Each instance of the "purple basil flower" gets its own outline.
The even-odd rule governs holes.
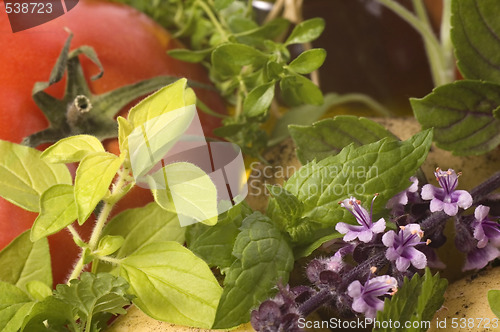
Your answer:
[[[404,205],[408,204],[409,198],[409,196],[413,196],[418,190],[418,178],[414,176],[413,176],[409,178],[412,183],[409,188],[397,194],[387,202],[386,206],[388,209],[392,209],[400,205]]]
[[[484,267],[491,261],[500,256],[500,252],[498,248],[494,247],[492,244],[488,243],[485,247],[480,248],[476,248],[467,254],[465,266],[461,269],[464,271],[476,269],[480,269]]]
[[[474,214],[475,219],[473,222],[472,226],[474,230],[474,238],[478,240],[477,247],[479,248],[483,248],[487,245],[489,240],[494,246],[498,247],[500,244],[500,231],[499,227],[500,225],[496,222],[488,219],[488,215],[490,208],[486,206],[480,205],[476,207]]]
[[[427,264],[427,259],[424,253],[414,248],[417,245],[424,243],[420,241],[423,236],[423,233],[420,228],[420,225],[416,224],[408,224],[408,225],[400,227],[400,230],[397,234],[392,230],[384,234],[382,238],[382,241],[388,248],[386,252],[386,257],[388,260],[396,262],[396,267],[399,271],[403,272],[407,270],[411,263],[416,269],[423,269]]]
[[[386,222],[382,217],[375,223],[372,222],[373,208],[373,202],[377,195],[372,200],[370,215],[367,210],[360,206],[360,201],[353,197],[347,199],[339,204],[353,214],[360,226],[357,226],[341,222],[337,223],[335,229],[342,234],[346,235],[342,239],[347,242],[358,238],[361,242],[367,243],[371,241],[375,233],[382,233],[385,229]]]
[[[438,167],[434,173],[441,187],[441,189],[429,184],[424,185],[421,192],[422,199],[427,200],[431,200],[430,205],[430,211],[433,212],[445,210],[444,211],[448,216],[456,216],[459,207],[465,209],[469,208],[472,204],[473,201],[471,196],[466,190],[454,190],[457,186],[460,173],[458,174],[452,169],[444,171],[439,168]]]
[[[385,275],[370,279],[363,285],[357,280],[351,283],[348,287],[348,295],[353,298],[352,309],[357,312],[362,313],[368,318],[376,318],[376,312],[383,310],[384,304],[383,300],[379,299],[381,296],[394,294],[397,289],[397,282],[395,278]]]

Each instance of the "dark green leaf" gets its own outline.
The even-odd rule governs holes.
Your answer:
[[[242,124],[232,124],[214,129],[213,133],[217,136],[224,137],[229,137],[234,135],[241,131],[240,130],[246,125]]]
[[[421,99],[411,99],[411,104],[417,119],[424,129],[434,127],[435,135],[434,139],[439,147],[451,151],[457,155],[478,155],[490,151],[500,144],[500,120],[494,117],[493,112],[500,108],[500,85],[486,82],[464,80],[438,87],[432,93]]]
[[[500,11],[500,2],[493,0],[456,0],[452,2],[452,17],[451,21],[452,25],[451,36],[455,49],[455,54],[458,60],[458,67],[465,78],[483,80],[500,83],[500,22],[498,14]]]
[[[302,53],[295,59],[289,64],[289,68],[299,74],[308,74],[319,68],[325,60],[326,56],[326,51],[320,48],[308,50]]]
[[[243,108],[246,115],[250,117],[255,117],[260,116],[265,114],[269,108],[274,97],[274,90],[275,82],[271,80],[271,82],[258,86],[251,91],[245,99]]]
[[[236,258],[232,254],[233,247],[243,219],[253,212],[244,202],[235,206],[220,216],[217,224],[213,226],[209,226],[199,223],[189,226],[186,233],[186,241],[189,249],[193,251],[198,256],[202,258],[211,267],[218,267],[222,270],[230,267]]]
[[[440,309],[444,301],[444,293],[448,284],[447,280],[439,277],[439,273],[433,276],[428,268],[426,268],[425,274],[422,278],[416,273],[411,280],[405,277],[404,284],[391,299],[385,299],[384,310],[377,313],[377,321],[383,322],[398,321],[401,327],[405,326],[405,322],[430,321],[438,309]],[[415,328],[395,329],[395,324],[391,324],[392,326],[387,328],[373,329],[377,332],[403,331],[414,332],[427,330],[422,324],[422,328]]]
[[[298,44],[310,42],[318,38],[324,30],[325,24],[324,20],[321,18],[314,18],[302,22],[295,27],[285,43],[287,45],[294,44]]]
[[[271,40],[285,32],[289,26],[289,21],[285,19],[281,18],[276,18],[262,26],[258,26],[253,29],[246,30],[241,32],[236,35],[237,40],[243,43],[257,46],[261,44],[267,40]]]
[[[354,218],[346,209],[339,206],[338,202],[353,195],[368,207],[375,194],[379,192],[379,198],[375,200],[374,209],[375,214],[383,210],[388,199],[408,187],[408,180],[417,170],[426,158],[432,142],[432,130],[424,130],[406,141],[402,142],[385,138],[379,141],[356,148],[352,145],[347,146],[337,155],[328,157],[318,162],[314,161],[307,164],[294,173],[284,186],[285,189],[297,197],[304,205],[304,211],[302,217],[307,217],[312,221],[322,223],[324,228],[328,225],[334,226],[338,221],[345,221]]]
[[[48,241],[44,238],[35,242],[31,242],[29,229],[17,237],[6,247],[0,253],[0,266],[7,267],[0,270],[0,280],[6,282],[13,284],[24,290],[26,289],[26,284],[31,281],[36,280],[40,281],[48,286],[52,287],[52,276],[50,255]]]
[[[185,49],[174,49],[167,52],[171,57],[184,61],[193,63],[197,63],[203,61],[203,59],[211,53],[211,49],[196,51]]]
[[[242,44],[224,44],[217,47],[212,53],[212,63],[217,73],[223,77],[232,77],[239,74],[244,66],[252,65],[256,67],[262,66],[267,60],[267,55],[252,47]]]
[[[299,199],[289,192],[284,188],[280,186],[266,185],[267,188],[276,202],[281,214],[286,218],[290,220],[290,224],[294,226],[297,220],[302,214],[304,208],[303,203],[298,200]]]
[[[284,99],[286,103],[292,106],[298,105],[306,103],[316,105],[321,105],[323,102],[323,96],[321,90],[312,82],[308,79],[302,76],[298,75],[290,75],[284,77],[280,82],[280,86]]]
[[[224,291],[218,307],[216,319],[213,328],[230,328],[249,321],[251,309],[275,293],[275,287],[278,282],[286,283],[294,262],[293,253],[288,243],[279,230],[275,228],[270,219],[257,212],[247,217],[243,222],[242,229],[235,242],[233,254],[237,259],[232,265],[227,274],[224,284]]]
[[[381,125],[367,118],[360,118],[353,116],[338,116],[332,119],[326,119],[315,123],[311,126],[302,126],[292,125],[288,128],[297,148],[297,158],[304,164],[315,159],[319,161],[329,156],[339,153],[343,148],[352,143],[357,147],[366,144],[375,142],[385,137],[397,139],[394,135],[387,130]]]

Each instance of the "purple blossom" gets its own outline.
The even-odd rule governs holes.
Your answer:
[[[438,167],[434,173],[441,188],[438,188],[430,184],[424,185],[421,192],[422,199],[427,200],[431,200],[430,205],[430,211],[433,212],[445,210],[444,211],[448,216],[456,216],[459,207],[465,209],[469,208],[472,204],[473,201],[471,196],[466,190],[454,190],[457,186],[460,173],[458,174],[452,169],[444,171],[439,168]]]
[[[387,202],[386,206],[388,209],[392,209],[398,206],[408,204],[409,198],[409,196],[413,196],[418,190],[418,178],[414,176],[412,176],[409,180],[413,183],[407,189],[397,194]]]
[[[342,239],[347,242],[358,238],[361,242],[367,243],[371,241],[375,233],[382,233],[385,229],[386,222],[382,217],[375,223],[372,222],[373,208],[373,201],[378,196],[375,196],[372,201],[370,214],[368,214],[367,210],[360,206],[360,201],[353,197],[347,199],[339,204],[353,214],[360,226],[357,226],[341,222],[337,223],[335,229],[342,234],[346,234]]]
[[[474,238],[478,240],[477,247],[479,248],[483,248],[487,245],[489,240],[494,246],[498,247],[500,244],[500,231],[499,227],[500,225],[496,222],[488,219],[488,215],[490,210],[487,206],[480,205],[476,207],[474,214],[475,219],[474,220],[472,226],[474,230]]]
[[[480,248],[476,248],[468,253],[466,258],[466,262],[462,270],[464,271],[476,269],[480,269],[486,266],[489,262],[498,257],[500,257],[500,251],[495,247],[489,243],[484,247]]]
[[[396,279],[387,275],[371,278],[363,285],[357,280],[351,283],[348,287],[348,295],[353,298],[352,309],[357,312],[362,313],[368,318],[376,318],[376,312],[383,310],[384,304],[383,300],[379,299],[381,296],[393,294],[397,289],[397,283]]]
[[[396,262],[396,267],[401,273],[407,270],[411,263],[416,269],[423,269],[427,264],[427,259],[424,253],[414,248],[417,245],[424,243],[420,241],[423,236],[423,233],[420,228],[420,225],[416,224],[409,224],[406,226],[401,226],[398,234],[391,230],[383,235],[382,241],[388,248],[386,252],[386,257],[388,260]]]

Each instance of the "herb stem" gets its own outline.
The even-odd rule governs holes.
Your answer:
[[[392,114],[392,112],[372,98],[366,95],[359,93],[351,93],[339,96],[335,99],[335,105],[339,105],[344,103],[357,102],[364,104],[380,115],[386,117],[390,117]]]
[[[84,243],[84,242],[79,234],[76,230],[72,225],[68,225],[67,228],[73,237],[75,239],[80,243]]]
[[[209,6],[203,1],[197,1],[196,4],[200,6],[204,11],[206,13],[210,20],[221,35],[224,41],[228,41],[228,37],[226,32],[219,22]]]
[[[109,256],[99,256],[98,259],[102,261],[104,261],[110,263],[114,265],[119,265],[121,263],[121,259],[114,258]]]
[[[306,317],[321,307],[325,304],[333,299],[332,292],[328,289],[323,289],[314,295],[309,299],[299,306],[299,311],[303,317]]]

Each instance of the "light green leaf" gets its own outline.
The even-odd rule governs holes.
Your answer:
[[[36,280],[32,280],[26,284],[26,289],[30,296],[37,301],[41,301],[47,297],[52,295],[52,288],[40,281]]]
[[[440,148],[451,151],[456,155],[479,155],[492,150],[500,144],[500,120],[494,117],[493,111],[500,109],[500,85],[480,81],[462,80],[436,88],[432,93],[421,99],[411,99],[411,104],[416,117],[424,129],[434,127],[434,140]]]
[[[367,118],[359,118],[355,116],[336,116],[335,118],[322,120],[313,124],[312,126],[303,126],[291,125],[289,128],[290,133],[297,147],[297,156],[303,165],[315,159],[319,161],[329,156],[337,154],[345,147],[353,143],[355,147],[375,142],[385,137],[397,139],[394,135],[387,130],[381,125]]]
[[[247,204],[242,202],[221,215],[217,224],[213,226],[209,226],[199,223],[189,226],[186,232],[186,241],[189,249],[199,257],[203,259],[210,267],[218,267],[222,270],[229,268],[236,258],[232,254],[234,243],[240,231],[239,229],[242,223],[242,220],[253,212]]]
[[[452,25],[451,36],[455,49],[455,54],[458,60],[458,68],[465,78],[490,81],[496,83],[500,83],[500,22],[498,18],[498,13],[500,10],[500,3],[495,0],[454,0],[452,3],[452,10],[451,23]]]
[[[269,108],[274,97],[275,82],[271,80],[271,82],[260,85],[253,89],[247,96],[244,101],[243,109],[245,114],[250,117],[254,117],[261,116],[265,114]]]
[[[302,22],[295,27],[285,43],[286,45],[295,44],[301,44],[306,43],[312,41],[316,39],[320,36],[324,29],[325,25],[325,21],[321,18],[314,18]]]
[[[87,135],[78,135],[61,139],[53,145],[46,149],[41,155],[42,159],[50,163],[67,163],[78,162],[88,155],[97,152],[105,152],[104,148],[99,140],[95,136]]]
[[[17,332],[21,328],[26,315],[29,313],[34,304],[27,295],[27,294],[17,287],[8,283],[0,281],[0,330],[3,332]]]
[[[130,255],[149,244],[167,241],[175,241],[182,244],[185,240],[185,236],[186,228],[180,226],[177,216],[175,213],[162,209],[159,205],[153,202],[143,207],[125,210],[109,221],[103,231],[103,236],[118,236],[123,237],[124,241],[120,248],[115,254],[117,258],[122,258]],[[98,271],[108,271],[112,268],[100,261]]]
[[[157,203],[165,209],[171,210],[172,203],[178,215],[181,225],[186,225],[195,222],[201,222],[210,225],[214,225],[217,221],[218,212],[217,207],[217,191],[215,185],[207,174],[198,167],[193,164],[185,162],[181,162],[168,165],[153,174],[151,178],[155,184],[150,183],[150,188],[163,188],[161,189],[152,189],[153,194]]]
[[[326,50],[319,48],[308,50],[302,53],[295,59],[289,64],[289,68],[299,74],[308,74],[318,69],[322,65],[326,58]]]
[[[35,149],[9,142],[0,140],[0,196],[26,210],[35,212],[39,212],[39,202],[41,194],[47,189],[56,184],[72,184],[72,179],[70,173],[65,165],[56,165],[48,164],[40,158],[41,152]]]
[[[385,139],[356,148],[352,144],[345,148],[338,155],[327,157],[319,162],[313,161],[304,166],[294,173],[284,186],[286,190],[297,197],[304,205],[303,218],[307,218],[312,222],[318,222],[325,226],[333,226],[339,221],[353,220],[352,216],[346,209],[339,206],[338,202],[353,195],[368,207],[376,192],[380,196],[375,200],[373,213],[377,213],[383,210],[388,199],[408,187],[408,180],[417,170],[425,159],[430,148],[432,140],[432,130],[424,130],[408,140],[403,142]],[[302,239],[307,240],[306,233]]]
[[[244,66],[252,65],[256,67],[262,66],[267,60],[267,55],[250,46],[242,44],[235,44],[228,43],[218,46],[212,53],[211,59],[214,70],[222,77],[233,77],[239,74]]]
[[[100,240],[98,245],[97,254],[101,256],[106,256],[110,255],[114,253],[122,246],[124,242],[124,238],[121,236],[117,236],[105,235]]]
[[[35,280],[41,281],[52,288],[52,279],[50,253],[47,239],[42,239],[36,242],[31,242],[29,231],[26,231],[17,237],[6,247],[0,253],[0,266],[9,267],[0,270],[0,280],[15,285],[24,290],[28,282]]]
[[[500,290],[489,290],[488,293],[488,302],[490,306],[490,308],[495,315],[500,318]]]
[[[35,221],[31,230],[30,239],[34,242],[49,235],[54,234],[74,222],[77,218],[77,209],[74,194],[73,186],[65,184],[59,184],[51,187],[44,192],[40,199],[40,213],[35,220]]]
[[[128,117],[128,121],[132,124],[133,128],[139,127],[145,123],[156,118],[161,115],[186,106],[196,104],[196,98],[192,89],[186,88],[187,80],[183,78],[169,85],[164,87],[153,94],[144,99],[130,110]]]
[[[433,276],[427,267],[423,278],[416,273],[410,281],[406,276],[403,285],[391,299],[385,299],[384,310],[377,313],[377,321],[399,321],[403,327],[405,322],[414,322],[431,321],[436,311],[441,308],[444,301],[444,293],[448,284],[447,280],[439,277],[439,273]],[[391,332],[401,331],[401,329],[396,329],[395,324],[391,324],[388,328],[373,329],[377,332]],[[413,332],[423,332],[427,329],[422,324],[422,328],[409,327],[404,331]]]
[[[85,222],[96,207],[100,200],[108,193],[108,189],[113,179],[122,163],[123,160],[112,154],[104,152],[105,153],[97,153],[89,155],[82,160],[76,172],[75,185],[75,196],[78,212],[78,220],[80,225]]]
[[[215,0],[214,6],[216,10],[222,10],[226,8],[234,2],[234,0]]]
[[[140,309],[150,316],[156,319],[182,325],[206,328],[212,327],[222,290],[207,264],[187,249],[177,242],[164,242],[147,245],[121,261],[120,274],[130,283],[130,292],[138,297],[133,301]]]
[[[123,152],[128,150],[128,137],[133,130],[133,126],[132,125],[128,120],[123,117],[119,116],[117,119],[118,125],[118,137],[120,150],[123,154]]]
[[[292,106],[298,105],[306,103],[316,105],[321,105],[323,102],[323,96],[321,90],[312,82],[308,79],[302,76],[298,75],[290,75],[284,77],[280,82],[280,86],[284,99],[286,103]]]
[[[233,254],[237,259],[228,271],[224,283],[224,291],[218,307],[214,328],[230,328],[249,321],[251,310],[276,292],[275,286],[279,282],[286,284],[294,263],[294,258],[292,250],[281,232],[275,228],[270,219],[257,212],[245,219],[234,246]]]

